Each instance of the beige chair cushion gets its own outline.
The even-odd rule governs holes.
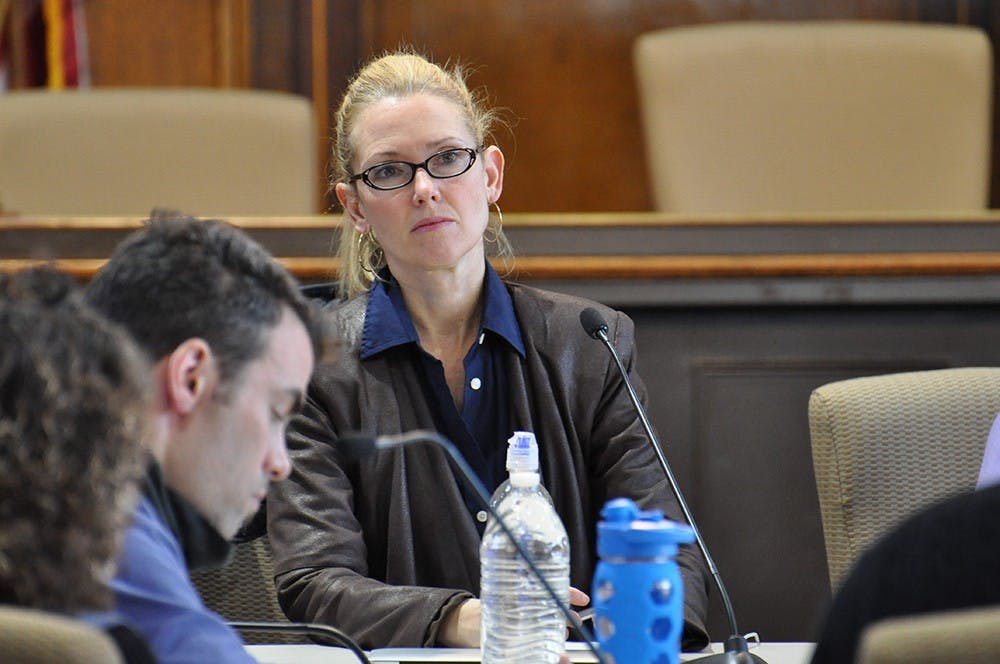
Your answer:
[[[5,211],[52,215],[147,215],[153,207],[169,207],[200,216],[267,215],[301,215],[315,213],[318,199],[314,124],[309,100],[284,93],[251,90],[131,88],[57,92],[31,90],[0,95],[0,203]]]
[[[30,609],[7,606],[0,606],[0,660],[6,664],[120,664],[122,659],[117,646],[111,638],[102,631],[82,621],[51,613]]]
[[[857,663],[862,664],[995,664],[1000,661],[1000,607],[990,607],[888,619],[872,624],[863,632]]]
[[[974,27],[907,23],[826,21],[822,22],[739,22],[666,29],[640,36],[635,45],[634,56],[653,195],[657,210],[691,212],[980,209],[988,207],[993,84],[991,46],[986,34]]]
[[[860,553],[890,528],[921,507],[975,486],[984,446],[992,421],[1000,410],[1000,368],[956,368],[865,377],[831,383],[815,389],[809,401],[809,418],[812,452],[832,589],[836,589]]]

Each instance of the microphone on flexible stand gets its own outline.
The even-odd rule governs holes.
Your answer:
[[[451,441],[437,432],[428,430],[415,430],[399,434],[373,437],[349,433],[338,440],[338,449],[348,457],[356,459],[383,450],[419,443],[430,443],[443,449],[460,472],[458,473],[473,490],[480,502],[489,512],[514,546],[533,574],[539,581],[546,592],[566,618],[569,625],[583,636],[588,647],[600,664],[609,664],[606,655],[599,650],[593,636],[576,615],[560,598],[528,553],[490,503],[489,495],[481,481]]]
[[[688,524],[694,533],[696,543],[708,566],[725,608],[730,628],[730,636],[725,640],[723,652],[692,660],[706,664],[766,664],[765,660],[749,652],[746,638],[739,632],[732,604],[718,570],[698,529],[677,482],[659,444],[658,439],[651,426],[644,409],[638,398],[628,377],[628,373],[616,351],[607,336],[608,326],[602,315],[594,308],[589,307],[580,313],[580,321],[584,329],[590,336],[603,342],[609,351],[616,364],[651,445]]]
[[[302,635],[313,637],[325,643],[332,643],[350,650],[362,664],[371,664],[370,660],[365,653],[355,641],[339,630],[328,625],[309,623],[262,622],[252,621],[231,621],[226,623],[232,628],[241,632],[257,632]]]

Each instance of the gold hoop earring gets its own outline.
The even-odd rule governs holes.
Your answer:
[[[498,241],[503,228],[503,216],[499,205],[496,201],[491,204],[496,208],[497,218],[497,222],[495,227],[491,227],[492,215],[489,219],[486,230],[484,231],[483,236],[484,240],[488,243],[494,243]]]
[[[363,272],[369,274],[374,278],[376,278],[384,258],[383,252],[372,229],[369,229],[367,232],[359,234],[357,240],[357,257],[359,266]]]

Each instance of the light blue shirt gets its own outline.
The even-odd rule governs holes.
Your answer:
[[[1000,483],[1000,416],[997,416],[993,423],[984,448],[984,454],[976,487],[978,489],[982,489],[995,484]]]
[[[226,664],[233,663],[247,664],[256,662],[246,651],[238,634],[224,622],[222,618],[204,605],[191,581],[180,544],[147,497],[143,496],[134,516],[134,521],[126,535],[118,572],[112,584],[118,612],[127,623],[143,636],[161,664]]]

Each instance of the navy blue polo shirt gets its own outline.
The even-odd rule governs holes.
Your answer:
[[[506,441],[513,433],[510,417],[508,381],[504,359],[509,347],[524,357],[525,350],[509,293],[492,267],[487,262],[484,289],[484,306],[479,336],[464,357],[465,383],[462,411],[458,410],[448,388],[442,362],[423,350],[397,283],[386,268],[380,275],[385,281],[376,280],[369,294],[360,350],[361,361],[396,347],[406,351],[421,380],[425,396],[432,407],[436,430],[451,440],[491,493],[506,477]],[[460,478],[458,482],[468,508],[481,534],[486,523],[476,516],[484,508]]]

